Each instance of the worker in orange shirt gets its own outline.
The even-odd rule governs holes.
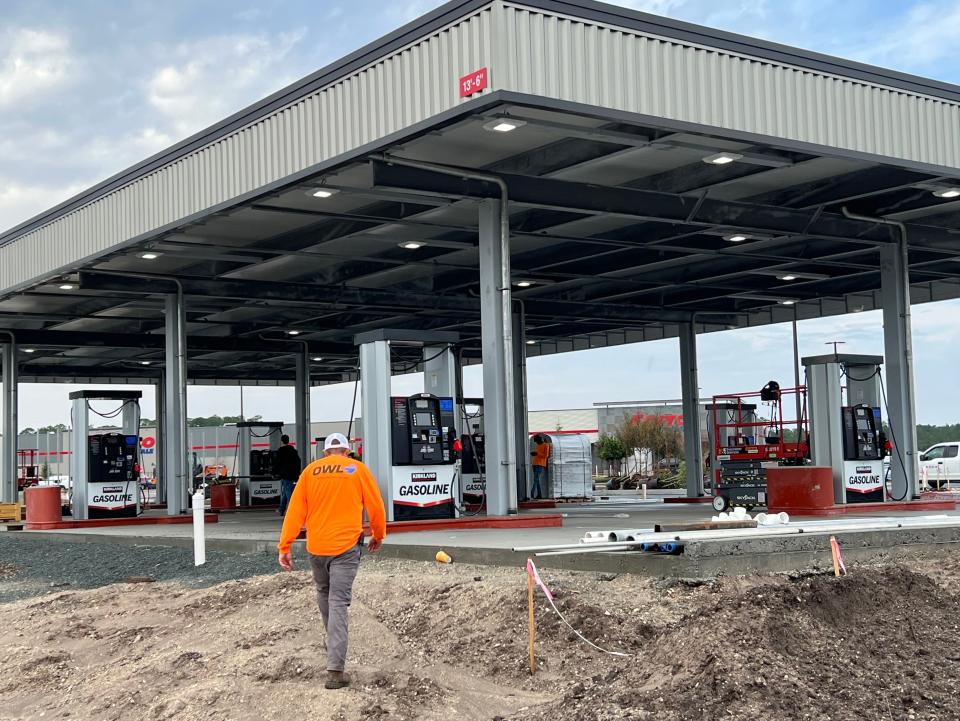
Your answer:
[[[551,452],[551,445],[542,434],[536,434],[533,439],[535,445],[533,451],[531,451],[533,475],[533,481],[531,491],[531,497],[535,499],[542,498],[541,482],[545,474],[548,462]]]
[[[338,689],[349,685],[351,678],[344,672],[348,643],[348,611],[351,601],[353,584],[360,564],[363,535],[363,510],[367,511],[372,532],[369,548],[370,552],[378,551],[386,535],[386,516],[383,502],[377,483],[369,469],[361,462],[347,457],[350,450],[346,437],[339,433],[333,433],[324,440],[324,457],[308,465],[301,474],[290,501],[283,524],[279,544],[279,564],[285,571],[293,570],[291,546],[304,526],[307,531],[306,543],[318,596],[318,603],[327,635],[327,689]]]

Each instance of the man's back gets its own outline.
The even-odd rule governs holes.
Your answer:
[[[296,448],[288,444],[280,447],[276,452],[274,471],[276,475],[285,480],[296,480],[299,476],[303,467],[302,462]]]
[[[369,470],[363,463],[344,456],[328,456],[311,463],[301,474],[285,517],[281,537],[281,551],[288,548],[304,525],[307,529],[307,550],[313,555],[332,556],[342,553],[357,543],[362,532],[363,510],[367,509],[374,538],[384,538],[386,531],[386,519],[384,505],[376,482]]]

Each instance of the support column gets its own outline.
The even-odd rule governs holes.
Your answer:
[[[296,357],[295,406],[296,435],[295,439],[301,462],[304,467],[311,461],[311,446],[310,393],[311,389],[310,378],[310,359],[305,345]]]
[[[481,338],[483,370],[487,512],[489,516],[503,516],[517,511],[516,475],[516,443],[513,414],[514,410],[512,327],[509,280],[509,257],[504,257],[502,243],[505,231],[501,213],[501,202],[496,200],[485,200],[480,203],[479,218],[479,255],[481,314]]]
[[[886,396],[889,409],[888,422],[890,426],[894,448],[891,460],[891,494],[893,499],[909,499],[919,496],[919,462],[917,448],[916,421],[913,370],[911,318],[907,260],[902,243],[883,246],[880,253],[881,288],[886,370]]]
[[[0,502],[14,502],[18,501],[17,476],[18,416],[17,345],[12,338],[2,346],[3,423],[2,428],[3,435],[2,464],[0,471]]]
[[[679,324],[680,357],[682,401],[684,425],[683,430],[686,468],[687,497],[698,497],[703,495],[703,458],[701,437],[696,339],[696,329],[692,322]]]
[[[156,405],[156,418],[157,422],[156,433],[158,445],[154,452],[154,456],[157,475],[156,504],[166,504],[166,471],[165,456],[168,443],[166,433],[167,426],[165,378],[162,374],[155,387]]]
[[[361,408],[361,417],[363,421],[363,460],[377,479],[386,508],[388,521],[394,520],[392,492],[392,480],[391,393],[390,342],[383,340],[360,344]]]
[[[166,488],[167,509],[168,515],[178,515],[186,511],[186,490],[190,477],[190,460],[188,456],[185,356],[186,350],[184,305],[182,295],[169,295],[165,303],[165,380],[166,439],[163,469]]]
[[[527,394],[526,352],[525,320],[523,313],[513,313],[514,411],[516,461],[516,472],[517,500],[528,496],[528,480],[531,474],[529,451],[528,405]],[[547,476],[543,490],[545,494],[552,483],[552,479]]]

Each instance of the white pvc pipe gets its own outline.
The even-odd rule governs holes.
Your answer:
[[[205,503],[205,493],[204,488],[202,485],[193,495],[192,505],[193,515],[193,528],[194,544],[195,566],[204,565],[206,562],[205,549],[205,529],[204,525]]]

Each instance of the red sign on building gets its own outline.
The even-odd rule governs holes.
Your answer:
[[[485,66],[465,76],[461,77],[459,81],[459,90],[461,98],[468,97],[487,88],[488,86],[488,71]]]

